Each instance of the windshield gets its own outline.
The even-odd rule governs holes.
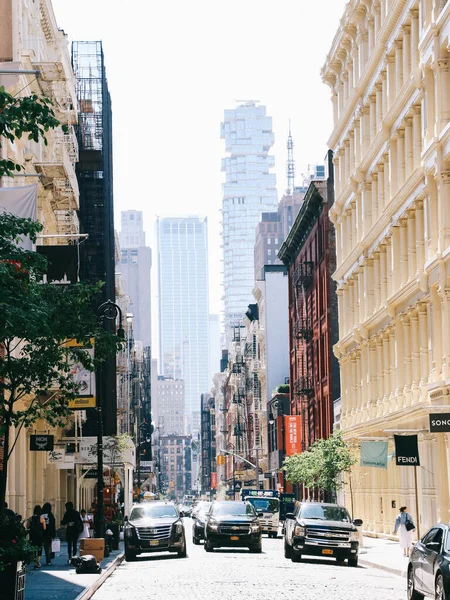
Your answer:
[[[141,506],[132,508],[130,516],[130,520],[136,520],[146,518],[152,518],[177,517],[178,515],[176,508],[172,505],[156,504],[146,504]]]
[[[269,498],[248,498],[247,501],[251,503],[257,512],[259,511],[266,512],[275,513],[279,512],[279,502],[277,499]]]
[[[337,506],[326,506],[318,504],[309,504],[302,507],[300,511],[300,518],[307,519],[327,520],[332,521],[350,522],[351,520],[349,514],[345,508]]]
[[[215,505],[213,509],[213,516],[223,516],[227,515],[232,516],[255,516],[253,508],[250,503],[245,503],[231,502],[231,501]]]

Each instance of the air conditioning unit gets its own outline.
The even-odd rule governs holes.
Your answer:
[[[253,369],[255,370],[259,370],[261,367],[261,361],[257,360],[254,360],[253,363]]]

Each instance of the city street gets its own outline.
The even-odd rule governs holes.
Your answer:
[[[406,596],[406,583],[404,579],[375,569],[350,568],[346,565],[341,566],[330,560],[305,560],[297,565],[283,557],[283,540],[263,538],[263,555],[251,554],[246,550],[216,550],[212,553],[205,553],[203,545],[193,546],[191,539],[191,519],[184,519],[188,541],[188,559],[179,559],[174,555],[143,555],[135,562],[122,564],[93,596],[94,600],[126,599],[191,600],[229,600],[233,598],[273,598],[279,600],[301,598],[305,600],[335,600],[345,598],[351,600],[403,600]]]

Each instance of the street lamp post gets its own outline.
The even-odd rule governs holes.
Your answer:
[[[99,368],[96,373],[97,405],[97,491],[96,537],[101,538],[105,538],[105,521],[104,498],[103,457],[103,395],[104,391],[103,378],[103,369]],[[119,328],[116,335],[123,340],[125,337],[125,333],[122,327],[122,313],[120,307],[109,299],[98,307],[97,313],[102,320],[115,321],[119,315]],[[107,551],[105,543],[105,555]]]
[[[226,448],[228,450],[232,450],[232,469],[233,489],[233,500],[235,497],[235,491],[236,486],[235,473],[235,456],[234,452],[235,448],[234,444],[230,443],[229,443]]]

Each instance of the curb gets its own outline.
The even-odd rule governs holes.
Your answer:
[[[406,578],[407,572],[408,571],[392,567],[381,565],[379,563],[373,562],[364,558],[359,557],[359,565],[367,567],[373,568],[387,572],[391,574]]]
[[[74,600],[89,600],[94,594],[102,585],[105,581],[124,560],[124,552],[115,558],[102,573],[99,577],[89,588],[85,588]]]

